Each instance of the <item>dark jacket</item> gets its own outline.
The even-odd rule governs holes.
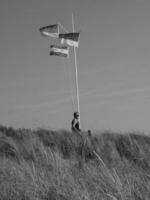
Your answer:
[[[80,123],[78,119],[73,119],[72,122],[72,131],[77,132],[77,131],[81,131],[80,128]]]

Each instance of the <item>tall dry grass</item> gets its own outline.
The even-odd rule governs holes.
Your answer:
[[[145,135],[141,135],[134,133],[119,134],[104,131],[100,133],[93,133],[90,138],[85,132],[80,136],[65,130],[56,131],[41,129],[36,130],[20,129],[16,129],[9,127],[0,126],[0,200],[65,200],[146,200],[150,199],[150,138]]]

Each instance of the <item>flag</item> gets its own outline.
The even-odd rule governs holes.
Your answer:
[[[59,33],[59,28],[58,24],[53,24],[55,25],[51,25],[43,27],[39,29],[41,34],[44,36],[51,37],[58,37]]]
[[[81,33],[76,32],[78,33],[73,33],[59,34],[59,38],[61,39],[61,43],[64,44],[64,43],[70,46],[78,47],[79,39],[79,34]]]
[[[50,48],[50,55],[53,55],[65,57],[69,57],[69,48],[65,46],[61,46],[51,45]]]

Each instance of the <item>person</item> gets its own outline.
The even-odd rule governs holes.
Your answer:
[[[80,132],[81,131],[80,127],[80,123],[79,116],[80,118],[79,113],[80,112],[74,112],[73,115],[74,117],[72,121],[72,131],[75,132]]]

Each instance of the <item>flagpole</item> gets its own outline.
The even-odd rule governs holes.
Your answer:
[[[76,88],[77,102],[77,110],[79,113],[80,115],[80,108],[79,97],[79,93],[78,78],[77,63],[76,46],[75,48],[75,46],[73,47],[74,51],[74,55],[75,69],[75,78]],[[73,32],[75,32],[74,28],[75,30],[74,25],[74,16],[72,12],[72,26]],[[79,117],[79,121],[80,123],[80,119]]]

